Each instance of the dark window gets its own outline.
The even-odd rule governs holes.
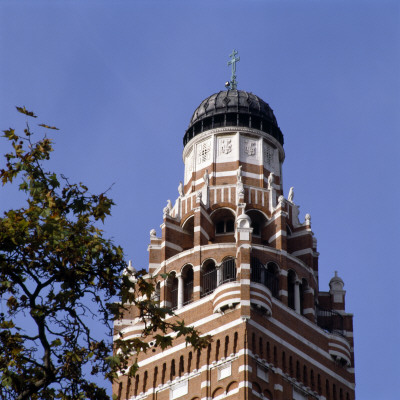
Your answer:
[[[227,234],[229,232],[233,232],[234,230],[234,220],[232,219],[230,219],[226,221],[226,230]]]
[[[220,280],[221,278],[220,284],[222,284],[228,282],[235,281],[236,279],[236,266],[235,259],[231,258],[222,262],[221,266],[220,267]]]
[[[216,225],[216,232],[217,234],[230,233],[234,232],[234,219],[228,219],[226,220],[222,220],[217,222]]]
[[[260,227],[259,223],[252,223],[251,225],[253,229],[253,234],[257,236],[260,236]]]
[[[216,232],[217,234],[224,233],[225,226],[225,222],[223,221],[219,221],[216,225]]]

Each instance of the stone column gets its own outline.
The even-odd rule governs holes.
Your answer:
[[[178,278],[178,303],[177,307],[178,309],[182,308],[183,304],[183,289],[184,291],[183,284],[184,284],[182,275],[180,275],[176,278]]]
[[[294,299],[295,311],[300,314],[301,313],[300,306],[300,281],[296,280],[295,282],[294,289]]]

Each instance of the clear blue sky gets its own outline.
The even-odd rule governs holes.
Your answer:
[[[284,135],[286,156],[283,173],[286,196],[291,185],[295,188],[295,202],[301,206],[301,217],[310,212],[320,254],[320,290],[327,290],[329,280],[337,269],[347,288],[347,310],[354,313],[357,396],[359,400],[398,399],[397,381],[400,373],[399,317],[400,265],[398,252],[400,235],[399,221],[400,83],[400,3],[395,1],[100,1],[4,1],[0,1],[0,128],[21,127],[24,120],[15,110],[15,105],[24,105],[38,113],[41,121],[59,126],[51,168],[68,176],[71,181],[83,181],[94,192],[104,191],[114,183],[110,193],[117,204],[104,230],[124,248],[127,257],[138,268],[146,265],[149,230],[155,228],[159,235],[163,209],[167,199],[176,199],[178,182],[183,179],[182,139],[193,111],[205,97],[224,88],[224,82],[229,79],[228,56],[235,47],[241,58],[237,68],[239,88],[255,93],[271,105]],[[17,206],[21,202],[14,191],[0,189],[0,210]]]

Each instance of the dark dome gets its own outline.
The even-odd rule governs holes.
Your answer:
[[[183,139],[184,145],[192,138],[198,134],[213,128],[229,126],[242,126],[249,127],[264,131],[272,136],[276,139],[283,145],[283,136],[272,110],[269,105],[256,95],[242,90],[228,90],[213,94],[201,102],[193,114],[188,128]]]

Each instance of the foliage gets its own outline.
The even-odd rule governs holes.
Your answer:
[[[201,337],[195,329],[185,326],[183,322],[166,322],[165,317],[172,314],[171,310],[160,307],[154,299],[154,280],[147,278],[144,271],[136,272],[126,266],[121,248],[105,237],[97,225],[110,215],[113,202],[105,193],[99,195],[91,194],[85,185],[70,183],[67,178],[45,170],[43,165],[53,151],[52,140],[45,135],[35,143],[32,139],[33,132],[27,123],[24,135],[17,135],[13,129],[4,130],[4,136],[11,144],[12,150],[5,155],[6,165],[0,172],[2,185],[10,184],[17,180],[20,189],[27,198],[27,206],[5,212],[0,219],[0,297],[2,308],[0,316],[0,399],[107,399],[107,389],[93,382],[96,375],[102,376],[111,382],[116,379],[118,370],[133,377],[137,369],[134,355],[147,349],[150,338],[163,348],[172,345],[171,331],[176,337],[184,336],[187,343],[197,348],[206,347],[209,337]],[[121,334],[115,342],[115,352],[111,352],[112,321],[121,317],[127,303],[135,304],[145,327],[141,338],[125,340]],[[92,320],[100,321],[105,332],[99,336],[93,326]],[[18,111],[32,118],[38,117],[23,107],[17,107]],[[42,128],[56,130],[52,125],[40,124]]]

